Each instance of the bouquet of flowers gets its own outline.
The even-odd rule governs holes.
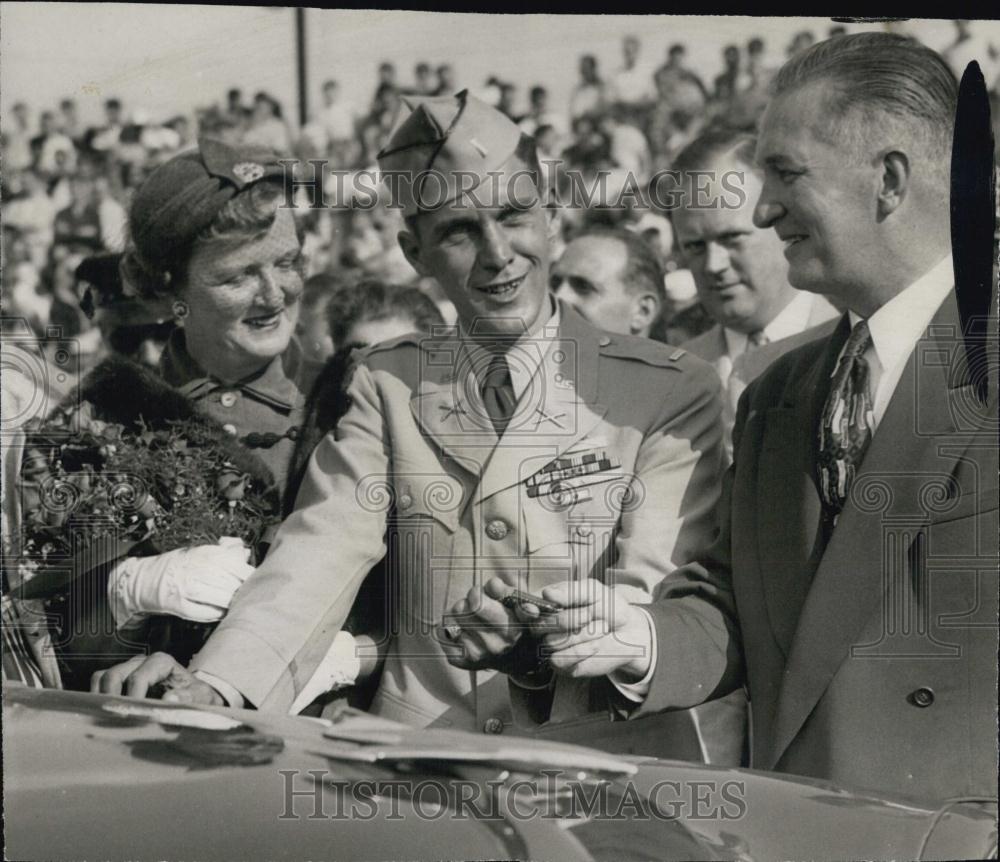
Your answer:
[[[127,555],[147,556],[185,547],[214,544],[225,535],[239,537],[252,551],[251,563],[258,563],[257,552],[266,533],[280,521],[280,500],[266,469],[216,424],[198,415],[160,421],[154,428],[141,416],[130,422],[111,422],[96,417],[93,404],[86,402],[79,407],[61,409],[27,429],[25,458],[21,476],[22,528],[18,574],[23,598],[48,597],[67,589],[75,576]]]

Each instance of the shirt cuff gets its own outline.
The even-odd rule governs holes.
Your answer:
[[[244,708],[246,704],[245,698],[236,688],[224,680],[210,673],[196,669],[193,674],[196,678],[212,687],[219,694],[223,697],[229,707],[234,708]]]
[[[621,694],[625,698],[634,703],[642,703],[649,691],[657,660],[657,643],[655,630],[651,616],[644,608],[636,606],[638,610],[643,614],[649,627],[651,648],[650,663],[649,669],[642,679],[636,682],[628,682],[622,679],[622,671],[615,671],[607,676],[610,681]]]
[[[289,710],[289,714],[296,714],[308,706],[319,696],[332,691],[349,686],[355,683],[360,672],[360,661],[355,638],[349,632],[341,630],[336,636],[328,651],[312,676],[293,702]]]

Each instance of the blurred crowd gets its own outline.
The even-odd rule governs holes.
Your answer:
[[[571,175],[606,178],[608,194],[586,206],[564,207],[554,260],[572,239],[598,227],[629,231],[646,242],[665,272],[661,306],[649,336],[678,345],[709,329],[714,322],[699,303],[695,285],[676,249],[668,213],[656,211],[645,185],[696,137],[716,125],[752,131],[767,101],[768,84],[775,70],[764,58],[778,53],[759,36],[721,49],[721,72],[707,81],[688,65],[688,45],[673,42],[660,63],[644,55],[641,38],[629,35],[622,40],[620,66],[605,70],[592,54],[579,57],[578,79],[566,104],[554,104],[543,81],[524,91],[495,75],[480,83],[460,80],[452,64],[417,62],[410,79],[389,60],[378,64],[372,93],[346,92],[334,78],[321,82],[319,107],[301,129],[289,119],[285,106],[267,92],[249,94],[234,86],[215,104],[159,121],[113,97],[104,101],[102,122],[87,127],[80,120],[72,97],[36,112],[23,101],[12,105],[4,118],[2,137],[3,318],[8,335],[15,320],[38,337],[70,339],[79,357],[74,363],[82,373],[118,346],[154,366],[172,325],[169,310],[137,302],[96,302],[102,292],[121,290],[80,277],[79,266],[87,256],[123,251],[130,194],[153,169],[203,136],[265,146],[300,160],[325,159],[329,169],[346,172],[376,169],[376,156],[407,111],[406,99],[453,94],[463,88],[500,109],[535,139],[550,187],[565,191]],[[298,332],[307,352],[323,359],[334,350],[323,309],[339,288],[366,280],[418,288],[437,304],[445,321],[453,322],[456,313],[432,280],[420,278],[405,259],[395,238],[403,222],[397,210],[353,208],[337,199],[339,206],[313,209],[303,204],[296,212],[303,238],[309,279]],[[978,36],[966,21],[955,21],[955,42],[941,52],[959,75],[971,57],[985,58],[995,117],[1000,116],[998,48]],[[823,38],[841,35],[846,28],[833,24],[825,34],[801,30],[783,49],[788,58]],[[617,190],[633,180],[639,189],[626,206],[607,206]]]

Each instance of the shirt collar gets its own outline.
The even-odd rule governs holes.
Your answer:
[[[537,323],[514,342],[508,351],[508,355],[517,350],[518,362],[508,362],[515,398],[520,399],[540,366],[543,359],[557,335],[560,322],[560,306],[550,299],[551,313],[549,317]],[[465,350],[471,361],[471,368],[486,370],[489,361],[484,361],[482,354],[489,351],[469,337],[460,322],[459,331]]]
[[[955,283],[952,256],[948,254],[930,270],[879,308],[867,321],[875,353],[883,369],[888,369],[907,358]],[[852,311],[848,311],[852,329],[862,318]]]
[[[793,297],[784,307],[762,330],[767,339],[768,343],[775,342],[799,333],[807,329],[815,295],[804,291],[794,291]],[[727,327],[723,327],[727,353],[731,358],[735,358],[746,351],[748,342],[747,334]]]
[[[160,361],[160,373],[166,382],[190,398],[196,398],[220,388],[237,389],[260,400],[282,409],[289,410],[298,405],[302,398],[297,382],[303,363],[302,354],[296,339],[292,338],[284,353],[274,358],[264,369],[233,384],[227,384],[208,374],[187,351],[183,328],[177,328],[172,332]]]

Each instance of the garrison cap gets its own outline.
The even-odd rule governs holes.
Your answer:
[[[199,233],[209,227],[221,209],[243,188],[264,179],[282,179],[284,172],[277,153],[257,146],[232,146],[215,139],[201,138],[197,149],[181,153],[157,168],[136,191],[129,213],[131,238],[142,260],[147,264],[164,269],[181,259]]]
[[[404,216],[412,216],[421,211],[438,208],[477,187],[487,178],[488,172],[497,170],[515,152],[522,133],[518,126],[499,111],[463,90],[454,96],[421,99],[394,132],[386,148],[378,154],[379,169],[390,190],[394,205],[402,206]]]

